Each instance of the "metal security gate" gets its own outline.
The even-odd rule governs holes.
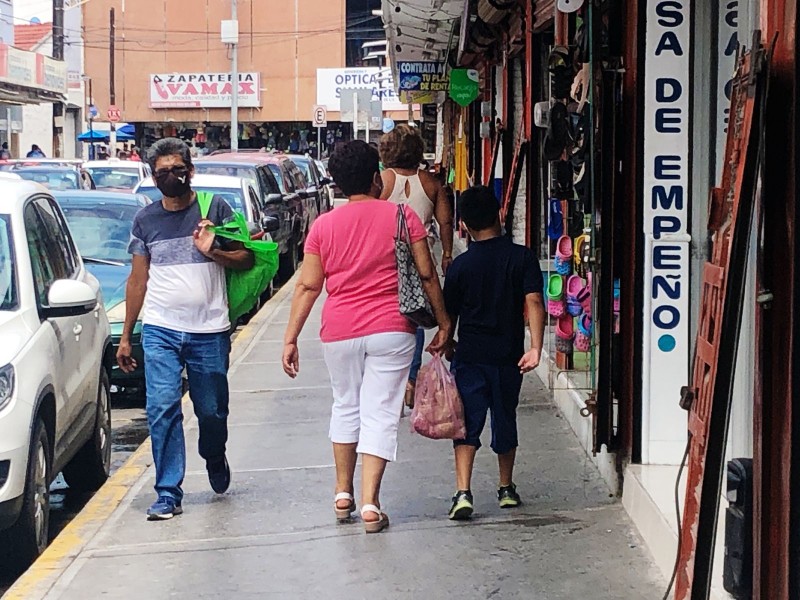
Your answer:
[[[677,600],[706,600],[709,595],[731,401],[735,360],[740,330],[749,237],[756,200],[756,183],[762,152],[763,109],[766,87],[768,58],[760,42],[760,33],[756,32],[752,49],[740,59],[733,87],[729,127],[721,186],[713,190],[708,227],[713,236],[712,254],[704,269],[701,308],[691,386],[682,389],[682,406],[689,410],[688,475],[686,498],[680,538],[680,550],[675,596]]]

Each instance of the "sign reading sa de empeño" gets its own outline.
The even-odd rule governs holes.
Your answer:
[[[690,121],[689,101],[691,78],[691,0],[647,0],[644,58],[644,87],[643,228],[646,242],[644,291],[643,437],[642,454],[644,462],[667,464],[678,462],[685,443],[685,413],[677,406],[681,386],[688,382],[690,269],[689,202]]]
[[[400,91],[444,92],[449,91],[449,78],[447,65],[443,63],[415,61],[399,61],[397,65]]]
[[[150,108],[227,108],[231,107],[233,86],[230,73],[164,73],[150,75]],[[238,105],[247,108],[260,107],[260,73],[249,72],[239,74]]]

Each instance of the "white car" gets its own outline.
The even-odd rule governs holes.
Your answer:
[[[95,183],[97,189],[131,190],[138,184],[151,176],[151,170],[147,163],[140,161],[123,160],[115,158],[99,161],[88,161],[83,164],[83,168],[88,171]]]
[[[33,182],[5,178],[0,178],[0,356],[0,552],[8,553],[0,561],[16,570],[25,568],[42,552],[48,543],[49,485],[61,471],[72,489],[87,491],[98,489],[108,477],[111,459],[111,430],[109,376],[114,358],[109,323],[103,307],[100,284],[85,268],[60,208],[47,189]]]
[[[207,191],[221,197],[234,209],[242,212],[248,222],[257,224],[266,232],[276,231],[278,224],[276,219],[263,214],[259,197],[252,181],[247,178],[226,175],[196,174],[192,177],[191,184],[193,191]],[[146,195],[154,202],[161,200],[162,196],[151,176],[144,180],[134,189],[134,193]]]

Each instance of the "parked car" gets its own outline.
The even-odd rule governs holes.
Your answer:
[[[295,155],[289,154],[288,157],[299,167],[305,178],[307,183],[306,192],[317,201],[317,213],[321,214],[328,211],[332,208],[332,204],[329,191],[331,184],[331,179],[326,175],[324,170],[320,169],[315,160],[307,155]]]
[[[88,161],[83,164],[83,168],[92,176],[97,189],[133,190],[138,183],[152,175],[150,167],[147,163],[139,161],[123,160],[115,158],[109,158],[108,160],[96,161]]]
[[[252,181],[247,178],[222,175],[195,174],[192,180],[192,188],[196,191],[204,191],[211,192],[221,197],[235,210],[241,211],[245,216],[248,222],[255,224],[264,232],[271,232],[276,231],[278,224],[277,219],[263,212],[261,202]],[[145,195],[153,201],[161,200],[162,195],[152,178],[146,178],[134,189],[134,193]]]
[[[54,194],[66,218],[75,242],[87,268],[99,281],[110,326],[111,336],[115,354],[121,338],[125,317],[126,305],[125,300],[126,286],[131,270],[131,258],[128,248],[133,220],[137,212],[152,201],[146,196],[138,194],[103,191],[67,191]],[[144,390],[144,358],[141,342],[142,323],[138,320],[131,335],[133,355],[138,367],[131,373],[125,373],[114,363],[110,376],[111,385],[118,388]]]
[[[38,183],[51,190],[84,190],[95,189],[95,184],[90,174],[78,165],[67,165],[52,163],[33,164],[23,163],[12,164],[10,171],[24,179]]]
[[[311,221],[309,207],[310,202],[306,196],[302,196],[299,190],[306,187],[304,180],[299,187],[295,182],[302,180],[302,175],[296,165],[283,155],[264,152],[234,153],[218,153],[196,160],[194,164],[196,173],[234,173],[256,181],[263,201],[266,214],[278,219],[279,229],[273,233],[273,240],[279,245],[280,265],[277,277],[279,281],[286,281],[294,274],[299,263],[302,247]]]
[[[334,203],[336,196],[336,186],[325,165],[321,160],[315,160],[315,163],[323,177],[323,178],[327,180],[324,186],[327,193],[327,202],[328,210],[330,210],[334,207]]]
[[[31,182],[0,178],[0,349],[0,553],[5,553],[0,562],[18,571],[31,563],[47,546],[50,508],[49,486],[61,470],[70,487],[79,490],[96,490],[107,480],[111,461],[111,421],[109,401],[109,376],[114,357],[109,325],[103,305],[100,283],[84,266],[59,206],[46,188]]]

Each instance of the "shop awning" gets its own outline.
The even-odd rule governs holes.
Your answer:
[[[403,61],[432,62],[441,63],[446,60],[450,49],[456,42],[459,36],[459,20],[468,4],[468,0],[382,0],[383,20],[386,30],[390,61],[396,86],[400,80],[397,74],[397,63]]]
[[[95,142],[108,141],[110,135],[108,131],[103,131],[94,130],[90,131],[86,131],[77,137],[78,141],[90,142],[94,141]],[[135,139],[133,135],[127,133],[121,130],[117,130],[116,135],[116,139],[120,142],[131,141]]]
[[[65,102],[67,98],[67,70],[65,62],[42,54],[23,50],[0,43],[0,93],[0,102],[19,104],[38,104],[46,102]]]

